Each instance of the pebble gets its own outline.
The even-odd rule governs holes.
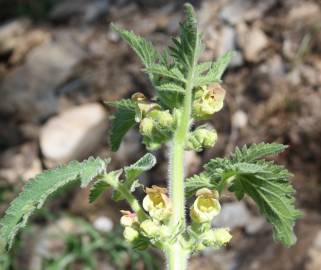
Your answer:
[[[46,165],[50,167],[54,166],[58,164],[67,162],[74,159],[82,159],[88,157],[96,148],[100,144],[101,140],[106,134],[107,124],[108,120],[106,111],[100,104],[92,103],[73,108],[66,111],[61,114],[51,118],[41,129],[40,134],[40,144],[41,150],[46,160]]]

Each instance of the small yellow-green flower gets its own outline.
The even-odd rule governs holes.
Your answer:
[[[132,242],[139,238],[139,232],[133,228],[128,226],[126,226],[123,233],[124,238],[129,242]]]
[[[171,204],[169,199],[166,194],[167,193],[167,189],[166,188],[162,188],[154,185],[152,188],[146,188],[146,195],[143,200],[143,208],[149,213],[151,217],[161,221],[166,219],[170,217],[171,211]]]
[[[194,96],[193,107],[193,117],[198,120],[204,120],[210,118],[214,113],[219,111],[222,109],[225,96],[225,90],[218,84],[213,84],[213,85],[206,87],[208,86],[199,87],[196,91]]]
[[[136,214],[129,211],[121,210],[122,216],[120,220],[120,224],[125,227],[128,226],[130,227],[134,225],[134,224],[138,224],[138,218]]]
[[[203,189],[198,190],[196,194],[196,199],[193,204],[190,210],[190,215],[193,221],[197,223],[201,223],[210,222],[214,217],[215,216],[219,214],[221,208],[218,199],[218,193],[217,191],[213,191],[206,188],[201,188]]]

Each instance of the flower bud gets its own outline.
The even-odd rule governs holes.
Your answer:
[[[186,145],[186,149],[189,150],[194,150],[198,152],[203,150],[203,148],[209,148],[214,146],[217,140],[217,132],[213,129],[210,130],[203,127],[199,127],[201,128],[198,128],[190,134]]]
[[[194,96],[193,107],[193,117],[198,120],[204,120],[210,118],[214,113],[219,111],[222,109],[225,96],[225,90],[218,84],[214,84],[208,87],[205,86],[197,88]]]
[[[150,219],[148,219],[144,221],[140,224],[140,229],[141,229],[143,234],[147,237],[154,237],[158,235],[159,233],[160,225],[156,224],[155,222]]]
[[[204,235],[205,243],[207,246],[215,246],[220,247],[229,243],[232,237],[228,229],[224,228],[221,228],[209,231]]]
[[[166,219],[170,217],[171,211],[171,204],[169,199],[166,194],[167,191],[166,188],[162,188],[154,185],[152,188],[146,188],[146,192],[147,194],[143,200],[143,208],[149,213],[151,217],[161,221]]]
[[[120,224],[125,227],[128,226],[130,227],[134,225],[132,224],[138,223],[138,219],[136,213],[133,213],[129,211],[121,210],[122,216],[120,220]]]
[[[193,221],[197,223],[202,223],[211,222],[211,221],[214,217],[215,216],[219,214],[221,208],[220,204],[218,200],[217,201],[218,195],[217,191],[212,191],[206,188],[201,188],[203,189],[198,190],[196,194],[196,199],[193,204],[190,210],[190,215]]]
[[[165,129],[169,130],[174,128],[175,122],[174,118],[168,110],[164,111],[158,110],[154,110],[150,112],[147,116],[154,120],[157,126],[157,128],[161,129]]]
[[[140,133],[144,136],[151,137],[152,135],[154,124],[153,120],[150,118],[147,117],[141,120],[139,127]]]
[[[138,240],[139,235],[138,231],[131,227],[126,226],[123,233],[124,238],[129,242],[132,242],[136,240],[137,238]]]
[[[153,110],[157,110],[161,109],[160,105],[156,103],[149,102],[146,97],[142,93],[138,92],[136,93],[134,93],[131,98],[137,104],[136,117],[136,121],[138,122],[143,118],[147,115],[146,114]]]

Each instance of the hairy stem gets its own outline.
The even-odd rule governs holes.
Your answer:
[[[184,150],[190,126],[192,106],[192,94],[194,75],[194,64],[193,66],[188,74],[186,84],[186,89],[184,101],[184,105],[178,113],[178,125],[173,138],[170,161],[171,166],[170,169],[170,182],[171,198],[173,206],[173,213],[171,219],[171,223],[172,231],[175,231],[179,227],[185,229],[186,225],[185,216],[185,202],[184,179],[185,174],[184,169]],[[176,242],[167,250],[168,270],[186,270],[188,254],[183,248],[179,242]]]
[[[104,179],[109,185],[113,187],[113,189],[119,191],[126,200],[132,209],[137,214],[139,221],[142,221],[148,218],[147,214],[145,213],[140,204],[130,191],[120,183],[111,178],[106,175],[104,178]]]

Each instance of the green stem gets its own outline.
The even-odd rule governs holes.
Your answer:
[[[121,193],[131,207],[133,211],[137,214],[139,221],[142,221],[148,218],[147,214],[145,212],[142,208],[140,204],[130,191],[120,183],[112,178],[108,176],[108,174],[107,173],[104,177],[104,180],[115,190],[116,190]]]
[[[185,175],[184,170],[184,150],[189,130],[191,118],[192,106],[192,94],[194,75],[194,64],[193,66],[188,74],[186,82],[186,89],[183,108],[178,113],[178,125],[173,139],[170,165],[171,163],[170,172],[170,181],[171,199],[173,206],[173,212],[170,223],[173,232],[180,226],[184,229],[186,228],[185,211],[185,202],[184,179]],[[176,241],[166,252],[168,263],[168,270],[185,270],[187,266],[188,251],[184,250],[180,243]]]

